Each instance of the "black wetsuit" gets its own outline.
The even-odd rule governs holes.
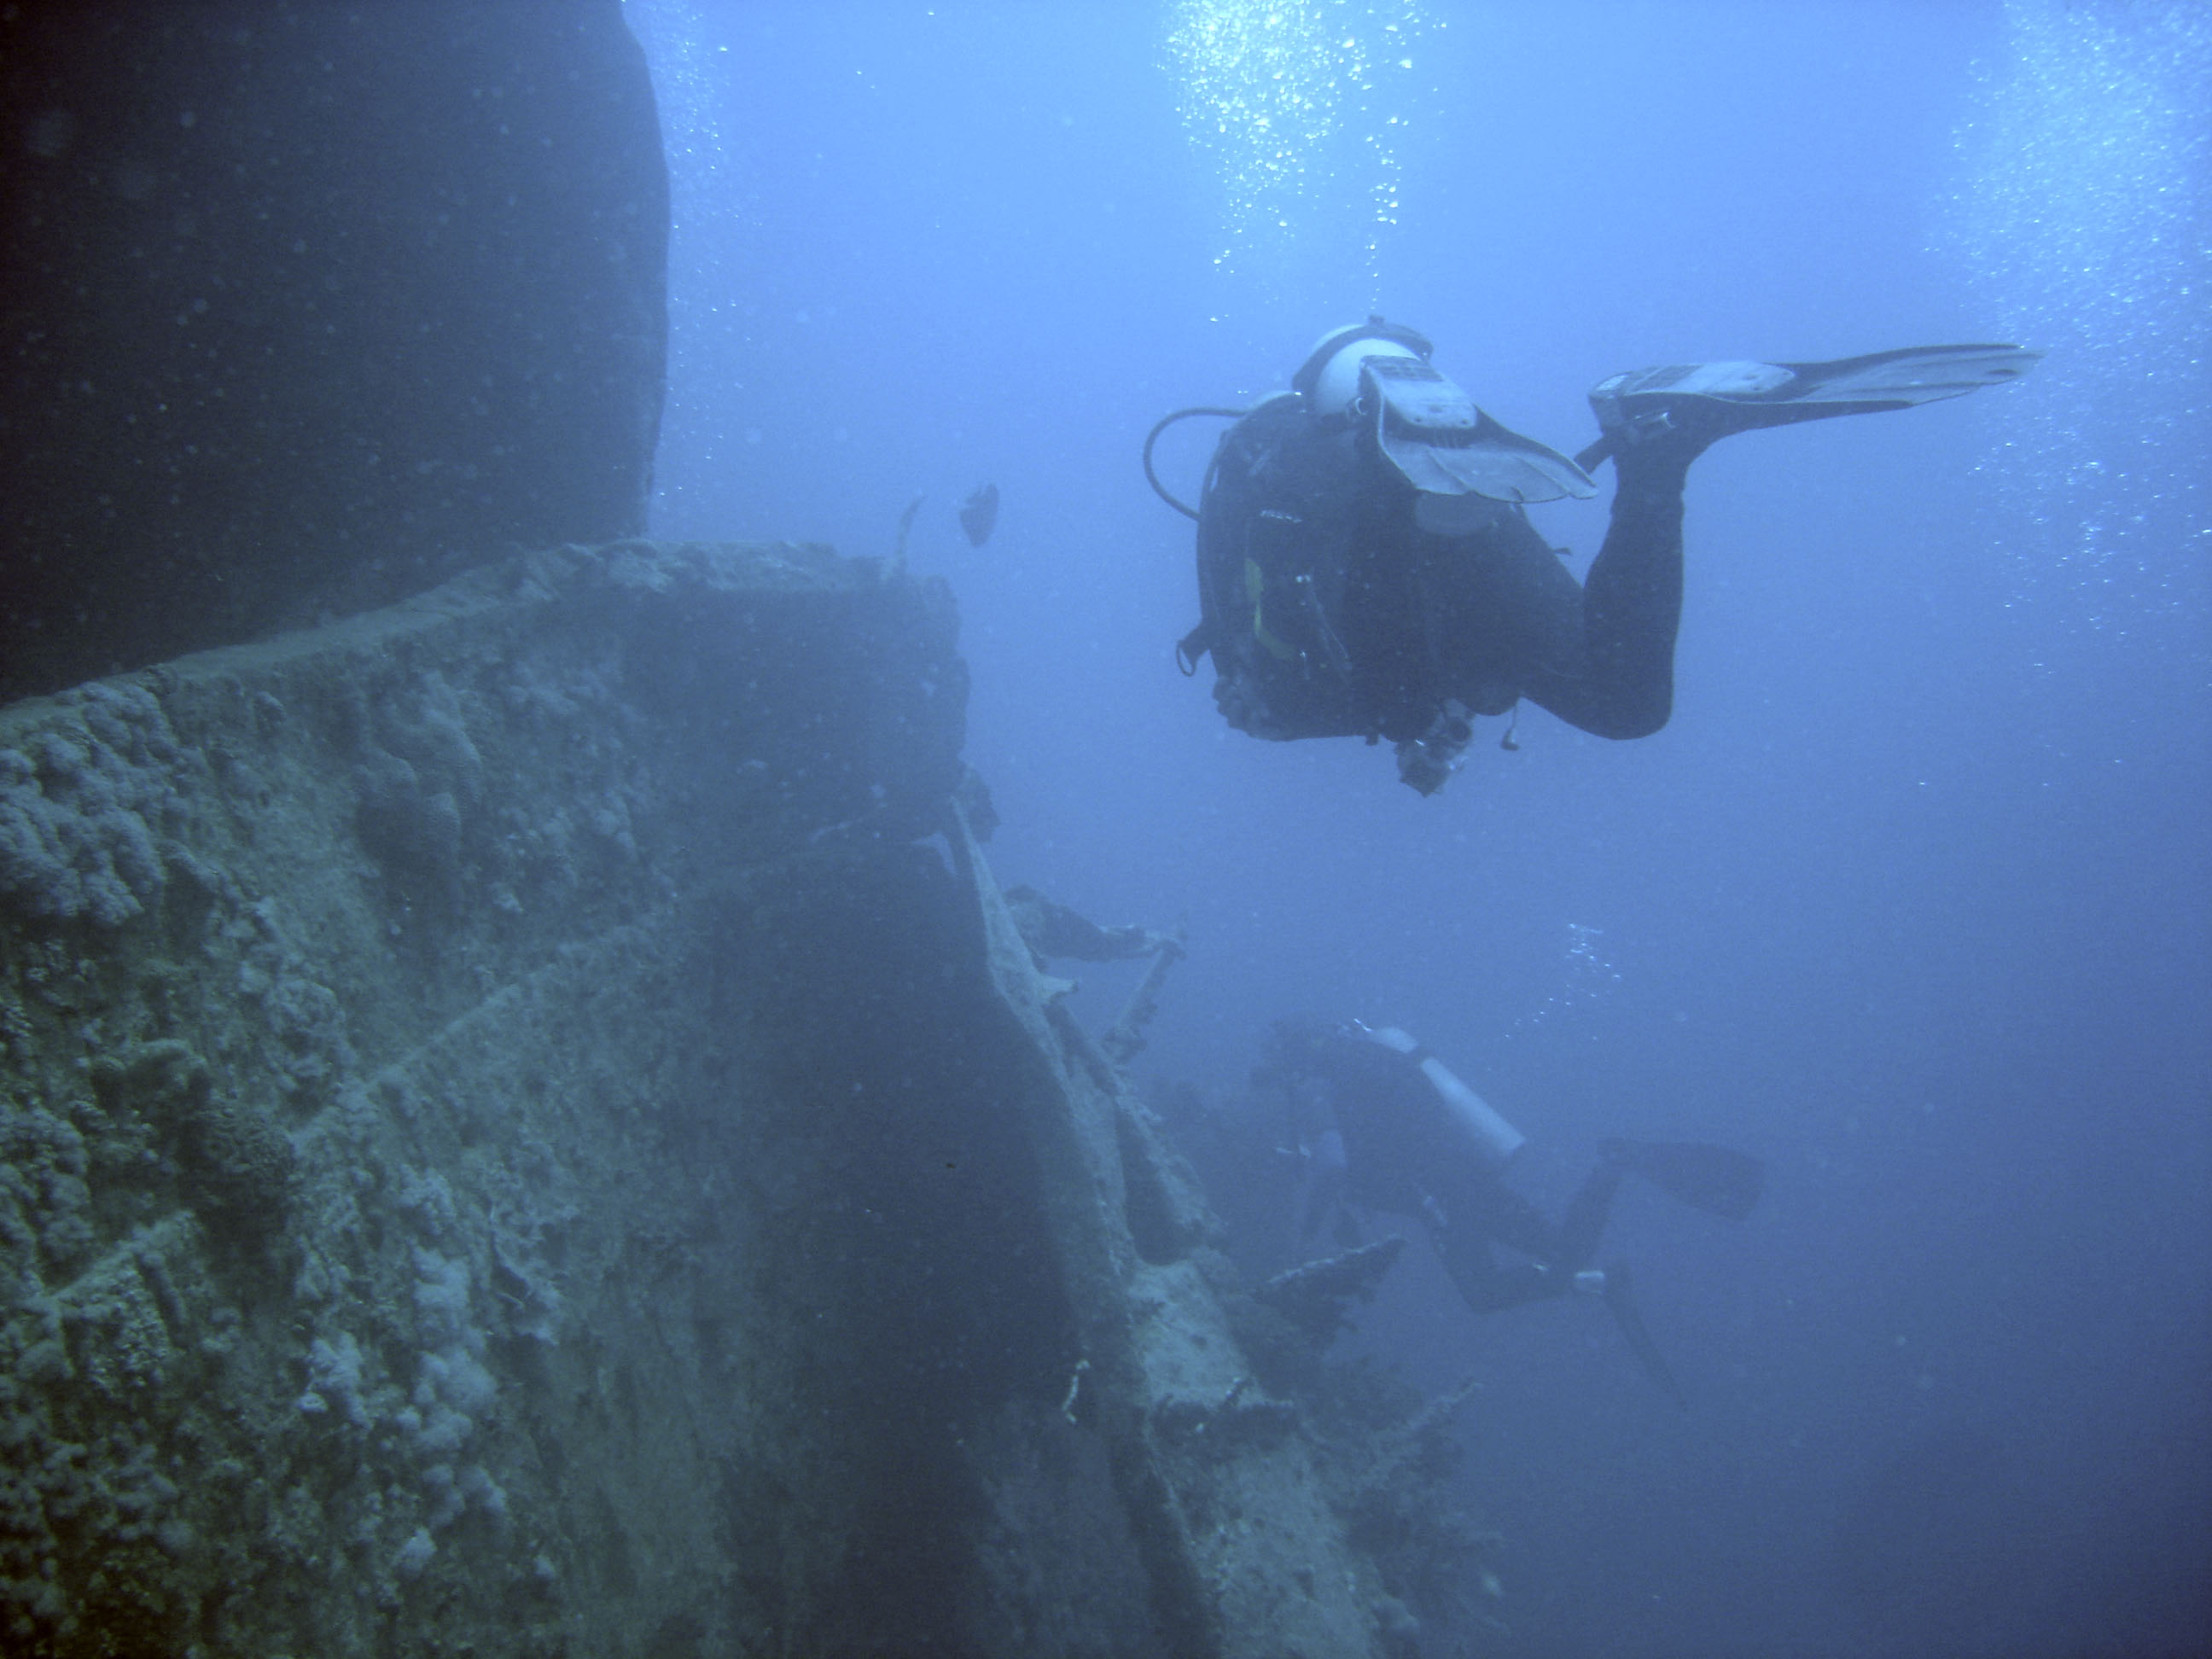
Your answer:
[[[1600,1162],[1555,1224],[1505,1182],[1452,1115],[1415,1060],[1348,1027],[1286,1024],[1279,1028],[1271,1075],[1287,1086],[1317,1085],[1324,1091],[1344,1146],[1347,1197],[1369,1208],[1421,1220],[1461,1294],[1475,1311],[1489,1311],[1567,1292],[1594,1255],[1623,1170],[1612,1160]],[[1519,1259],[1500,1259],[1495,1245],[1515,1253]]]
[[[1607,738],[1644,737],[1661,728],[1671,714],[1674,651],[1681,605],[1683,481],[1699,445],[1642,447],[1619,455],[1609,531],[1584,582],[1578,585],[1518,506],[1467,499],[1474,522],[1454,534],[1431,533],[1415,523],[1416,493],[1381,459],[1366,429],[1312,414],[1305,399],[1284,396],[1258,406],[1225,434],[1209,473],[1197,531],[1203,620],[1185,649],[1211,648],[1219,675],[1214,694],[1231,725],[1266,738],[1362,735],[1401,743],[1426,732],[1448,699],[1476,714],[1502,714],[1523,696],[1579,728]]]

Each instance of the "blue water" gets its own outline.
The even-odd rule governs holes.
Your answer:
[[[1553,1304],[1478,1322],[1414,1249],[1356,1337],[1434,1389],[1476,1373],[1467,1497],[1506,1538],[1484,1651],[1509,1655],[2179,1653],[2212,1650],[2212,916],[2208,468],[2212,462],[2212,14],[2192,3],[1413,4],[630,3],[659,79],[676,186],[672,377],[653,527],[665,537],[805,538],[882,555],[916,494],[911,563],[956,587],[974,684],[969,757],[996,794],[995,868],[1108,921],[1188,920],[1191,943],[1139,1071],[1235,1102],[1268,1019],[1300,1008],[1410,1027],[1531,1135],[1524,1184],[1554,1201],[1607,1133],[1727,1140],[1771,1161],[1767,1202],[1741,1228],[1630,1191],[1613,1224],[1692,1403],[1684,1414],[1648,1385],[1591,1307]],[[1725,357],[1821,358],[1932,341],[2016,339],[2050,355],[2023,385],[1928,409],[1731,439],[1695,467],[1675,718],[1652,739],[1608,744],[1530,710],[1509,754],[1486,720],[1464,773],[1426,801],[1356,741],[1269,745],[1228,731],[1170,648],[1197,617],[1188,526],[1147,491],[1136,447],[1156,417],[1184,404],[1241,404],[1284,383],[1316,336],[1375,308],[1431,335],[1440,366],[1506,423],[1571,451],[1592,435],[1583,391],[1615,369]],[[1580,573],[1602,531],[1601,506],[1538,510]],[[952,507],[985,478],[1005,495],[996,538],[969,549]],[[1194,493],[1212,426],[1188,423],[1162,449],[1170,478]],[[1263,147],[1207,114],[1288,89]],[[1284,55],[1256,78],[1235,30],[1272,9]],[[1128,981],[1092,973],[1085,1017],[1107,1018]]]

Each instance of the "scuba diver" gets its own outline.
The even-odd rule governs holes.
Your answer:
[[[1504,428],[1431,364],[1431,343],[1416,331],[1376,318],[1324,335],[1285,391],[1249,409],[1179,410],[1157,423],[1143,446],[1146,478],[1169,504],[1195,520],[1201,621],[1176,647],[1186,675],[1210,652],[1216,665],[1215,700],[1231,727],[1274,740],[1348,735],[1394,744],[1401,779],[1425,796],[1441,787],[1462,761],[1476,716],[1509,714],[1523,697],[1593,735],[1628,739],[1657,732],[1672,713],[1674,652],[1681,602],[1683,495],[1688,466],[1714,441],[1734,433],[1830,416],[1905,408],[2018,379],[2039,355],[2002,343],[1916,348],[1824,363],[1727,362],[1648,369],[1613,376],[1589,393],[1601,435],[1574,459]],[[1589,470],[1610,458],[1616,471],[1609,529],[1583,582],[1577,583],[1527,517],[1527,505],[1597,494]],[[1234,418],[1212,459],[1196,509],[1172,496],[1153,471],[1152,448],[1167,426],[1196,414]]]
[[[1644,1369],[1678,1404],[1687,1402],[1638,1314],[1626,1265],[1592,1266],[1613,1198],[1625,1176],[1634,1174],[1682,1202],[1735,1220],[1747,1217],[1761,1195],[1764,1164],[1748,1154],[1698,1143],[1603,1140],[1598,1163],[1554,1223],[1505,1182],[1504,1171],[1526,1138],[1405,1030],[1304,1017],[1277,1022],[1254,1084],[1283,1094],[1309,1167],[1303,1233],[1310,1239],[1334,1213],[1340,1218],[1340,1243],[1357,1242],[1340,1230],[1346,1202],[1420,1221],[1459,1293],[1474,1312],[1490,1312],[1536,1300],[1578,1293],[1604,1299]]]

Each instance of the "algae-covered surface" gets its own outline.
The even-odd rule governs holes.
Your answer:
[[[10,1651],[42,1654],[1362,1654],[1403,1650],[1420,1480],[1382,1456],[1384,1424],[1326,1429],[1322,1370],[1295,1333],[1243,1295],[1188,1172],[1031,959],[967,827],[985,811],[958,761],[966,687],[946,592],[816,548],[627,544],[519,556],[393,609],[0,710],[0,1609]]]
[[[776,1218],[732,1195],[791,1179],[758,1157],[729,937],[843,861],[895,858],[955,777],[963,692],[945,597],[802,548],[665,549],[636,545],[519,560],[393,611],[83,688],[0,713],[0,882],[6,925],[0,1234],[9,1295],[0,1364],[0,1565],[11,1641],[52,1651],[368,1651],[429,1631],[491,1651],[628,1650],[687,1607],[732,1605],[726,1542],[748,1480],[770,1480],[742,1445],[767,1419],[720,1409],[755,1359],[727,1340],[754,1310],[763,1259],[744,1234]]]

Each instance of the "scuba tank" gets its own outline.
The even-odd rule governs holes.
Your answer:
[[[1447,1115],[1470,1146],[1492,1169],[1502,1169],[1527,1141],[1524,1136],[1407,1031],[1396,1027],[1371,1028],[1354,1025],[1369,1040],[1413,1060],[1447,1109]]]
[[[1593,495],[1595,484],[1566,457],[1501,426],[1431,365],[1432,345],[1419,331],[1375,317],[1324,334],[1292,378],[1291,387],[1244,410],[1205,407],[1175,410],[1154,425],[1142,448],[1146,479],[1171,507],[1196,521],[1200,621],[1177,645],[1176,661],[1187,676],[1211,653],[1217,670],[1214,699],[1231,726],[1267,739],[1354,736],[1397,745],[1401,778],[1424,794],[1432,793],[1455,770],[1472,730],[1466,708],[1449,708],[1426,621],[1435,607],[1425,588],[1415,535],[1477,536],[1522,503]],[[1195,507],[1170,493],[1152,465],[1153,445],[1170,425],[1195,415],[1232,420],[1216,448]]]

